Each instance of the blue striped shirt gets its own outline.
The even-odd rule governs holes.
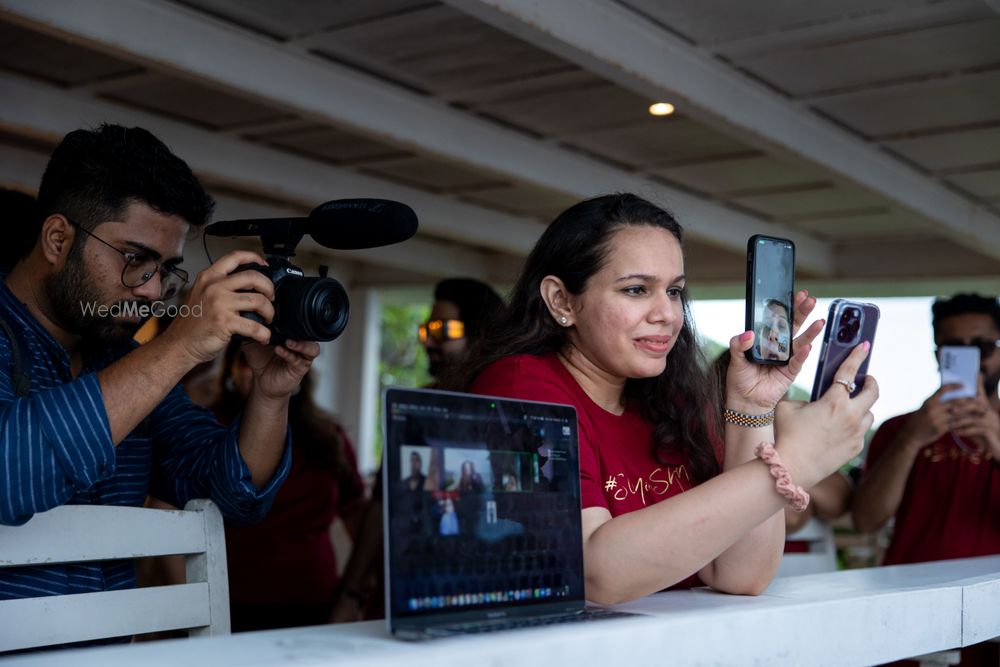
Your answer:
[[[288,441],[278,471],[264,489],[257,489],[238,449],[239,419],[228,428],[222,427],[208,410],[194,405],[178,386],[115,448],[96,373],[134,348],[129,344],[90,361],[78,378],[71,377],[69,355],[1,282],[0,315],[21,337],[23,358],[32,360],[30,397],[16,397],[11,378],[11,343],[0,329],[0,524],[20,525],[36,513],[66,504],[141,506],[148,493],[180,507],[193,498],[212,498],[227,519],[250,522],[264,516],[290,467],[290,447]],[[0,569],[0,599],[18,598],[132,588],[136,583],[132,560]]]

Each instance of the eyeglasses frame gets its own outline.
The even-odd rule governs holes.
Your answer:
[[[147,258],[155,264],[155,270],[151,272],[143,272],[144,280],[134,285],[130,285],[126,282],[125,275],[133,261],[130,257],[138,256],[143,253],[123,251],[105,240],[67,216],[63,215],[68,223],[121,255],[126,260],[120,278],[123,287],[134,289],[146,284],[158,273],[161,277],[161,298],[170,298],[181,291],[188,284],[189,278],[188,272],[178,267],[167,267],[151,256]],[[163,280],[168,272],[182,281],[173,295],[165,296],[162,289]]]

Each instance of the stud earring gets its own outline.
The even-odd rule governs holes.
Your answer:
[[[565,316],[561,316],[559,320],[562,325],[567,325],[568,321],[568,318]]]

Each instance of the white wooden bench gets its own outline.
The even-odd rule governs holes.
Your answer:
[[[169,555],[186,555],[187,583],[138,589],[6,600],[0,600],[0,651],[20,649],[169,630],[188,629],[190,635],[217,635],[230,633],[229,601],[223,521],[217,506],[209,500],[191,500],[183,511],[110,506],[62,506],[36,515],[21,527],[0,526],[0,568],[19,566],[82,562]]]

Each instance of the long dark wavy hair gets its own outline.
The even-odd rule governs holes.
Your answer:
[[[541,296],[540,284],[547,275],[558,277],[570,293],[580,296],[586,288],[588,281],[607,261],[613,235],[626,226],[650,226],[666,230],[682,243],[682,228],[669,212],[633,194],[626,193],[602,196],[580,202],[560,214],[539,239],[526,261],[507,305],[473,346],[468,362],[450,379],[466,391],[482,371],[493,362],[510,355],[525,354],[538,356],[563,351],[570,343],[568,329],[555,323]],[[656,461],[664,463],[666,455],[679,452],[687,455],[694,480],[703,481],[719,473],[721,464],[713,443],[715,410],[703,356],[696,340],[686,287],[682,295],[685,322],[667,359],[665,370],[658,377],[627,379],[623,396],[655,427],[650,450]]]

